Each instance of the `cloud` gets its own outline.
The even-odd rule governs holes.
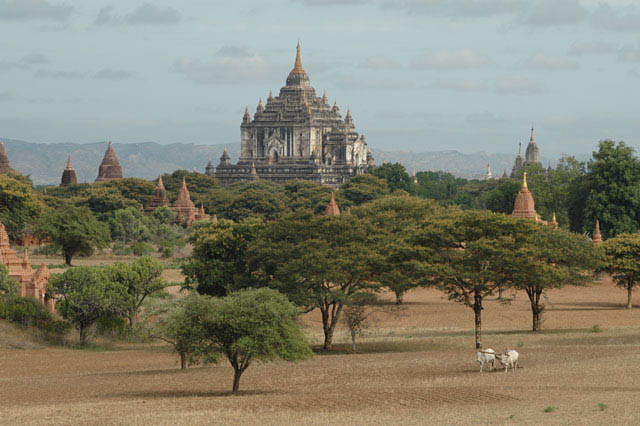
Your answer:
[[[2,91],[4,92],[0,92],[0,102],[5,102],[10,101],[15,99],[15,98],[11,93],[7,91]]]
[[[529,79],[523,76],[515,75],[503,77],[495,82],[495,89],[496,93],[501,94],[532,94],[541,92],[543,88],[540,83]]]
[[[133,74],[131,72],[124,70],[105,68],[94,73],[91,77],[95,79],[112,80],[116,81],[117,80],[121,80],[130,78]]]
[[[519,20],[528,25],[542,27],[551,27],[577,24],[583,22],[588,16],[588,11],[582,6],[578,0],[540,0],[531,2],[529,7],[524,9],[520,14]]]
[[[568,55],[574,56],[591,55],[601,55],[615,53],[618,49],[616,44],[608,42],[602,41],[592,41],[590,42],[574,42],[571,46],[568,51]]]
[[[0,0],[0,19],[10,21],[42,20],[61,21],[66,21],[71,15],[75,9],[71,6],[65,3],[59,4],[52,4],[45,0]]]
[[[630,44],[624,45],[620,50],[618,56],[619,61],[624,62],[640,62],[640,41],[634,45]]]
[[[360,5],[370,3],[372,2],[369,0],[293,0],[296,2],[308,6],[339,6],[356,5]]]
[[[174,61],[174,70],[183,74],[189,79],[201,84],[237,84],[249,81],[260,82],[271,82],[276,78],[282,78],[279,68],[267,61],[262,55],[247,48],[234,46],[223,46],[214,56],[211,60],[205,60],[189,58],[180,58]]]
[[[359,78],[348,76],[350,77],[344,77],[338,81],[337,86],[345,90],[395,90],[408,89],[416,87],[415,82],[407,80],[392,80],[388,79],[374,80],[370,80]]]
[[[4,60],[0,61],[0,73],[8,71],[14,69],[28,69],[35,65],[43,64],[48,62],[48,59],[44,55],[36,53],[32,53],[24,56],[17,61],[10,61]]]
[[[487,57],[471,49],[463,49],[455,51],[443,51],[431,53],[416,59],[411,62],[411,68],[415,69],[434,70],[443,70],[464,69],[484,67],[492,63]]]
[[[615,11],[610,5],[604,4],[600,4],[591,17],[591,22],[594,27],[611,31],[620,32],[631,32],[640,31],[640,14],[633,13],[636,9],[627,8],[624,12],[620,11]]]
[[[571,60],[562,57],[537,53],[532,56],[522,63],[520,64],[520,68],[527,69],[550,70],[574,70],[580,67],[578,62]]]
[[[40,78],[63,79],[84,79],[88,78],[92,79],[109,80],[115,81],[129,78],[133,75],[129,71],[106,68],[95,72],[86,72],[63,70],[52,70],[41,68],[34,75],[35,77]]]
[[[466,80],[437,80],[437,81],[427,86],[427,88],[431,88],[435,89],[446,90],[457,92],[479,92],[484,91],[488,89],[487,83],[482,81]]]
[[[363,68],[377,70],[384,70],[397,69],[401,67],[400,64],[382,55],[377,55],[366,58],[358,64],[358,67]]]
[[[109,25],[169,25],[178,23],[182,18],[181,14],[175,9],[171,7],[161,8],[151,3],[145,2],[130,12],[124,15],[118,15],[112,5],[108,5],[100,9],[94,21],[94,25],[100,26]]]

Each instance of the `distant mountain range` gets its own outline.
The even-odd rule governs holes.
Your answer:
[[[81,144],[66,143],[46,144],[4,139],[7,153],[12,167],[25,175],[30,175],[35,185],[59,183],[69,154],[79,182],[94,182],[108,142]],[[152,180],[162,173],[169,173],[179,169],[203,171],[210,157],[215,167],[226,146],[233,162],[237,161],[240,151],[239,143],[208,145],[199,145],[188,143],[179,143],[164,145],[152,142],[113,145],[123,169],[123,176],[128,177],[137,177]],[[401,162],[408,171],[446,171],[460,177],[471,178],[480,178],[485,176],[488,164],[490,164],[494,176],[501,176],[504,171],[510,172],[514,159],[514,154],[490,154],[482,151],[474,154],[466,154],[454,150],[422,152],[371,150],[377,164],[388,162]],[[548,160],[543,158],[543,164],[548,164]]]

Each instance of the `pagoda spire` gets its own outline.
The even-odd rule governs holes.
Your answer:
[[[325,210],[325,215],[330,216],[340,216],[340,211],[338,206],[335,200],[334,193],[332,192],[330,201]]]
[[[523,182],[522,189],[527,189],[528,191],[527,178],[527,174],[525,171],[523,174]]]
[[[303,73],[305,72],[302,66],[301,61],[301,48],[299,40],[297,45],[296,52],[296,57],[293,70],[294,71],[298,72]]]
[[[159,175],[159,177],[157,183],[157,189],[165,189],[162,179],[162,175]]]
[[[68,155],[68,159],[66,167],[66,170],[72,170],[73,168],[71,161],[70,155]]]
[[[530,141],[531,142],[535,142],[534,128],[532,124],[531,130]]]
[[[597,244],[602,243],[602,238],[600,230],[599,220],[597,218],[595,225],[594,234],[593,232],[592,240],[594,244]]]

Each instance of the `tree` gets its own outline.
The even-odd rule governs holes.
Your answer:
[[[623,143],[606,140],[599,143],[599,150],[593,153],[593,159],[588,162],[587,171],[583,178],[577,181],[573,188],[574,195],[570,212],[571,220],[571,229],[579,233],[592,231],[596,220],[599,220],[602,234],[605,239],[621,233],[630,233],[637,232],[640,224],[640,161],[635,155],[634,149]]]
[[[396,163],[387,163],[374,168],[368,172],[372,175],[378,177],[386,181],[391,192],[398,190],[403,190],[410,194],[415,193],[414,183],[402,164]]]
[[[77,207],[66,206],[62,208],[50,211],[41,217],[36,226],[35,233],[40,239],[49,239],[53,246],[61,250],[66,264],[71,265],[72,257],[78,254],[89,256],[93,253],[95,248],[105,247],[109,241],[109,231],[107,225],[98,221],[88,209]]]
[[[640,234],[620,234],[605,241],[602,246],[604,254],[604,260],[602,268],[612,274],[614,280],[617,285],[627,290],[627,301],[626,308],[632,309],[632,295],[633,289],[637,286],[640,281]]]
[[[7,269],[4,264],[0,264],[0,296],[6,297],[19,295],[21,289],[20,284],[9,276]]]
[[[424,198],[428,198],[440,201],[446,201],[455,199],[458,190],[469,182],[463,178],[457,178],[450,173],[439,171],[440,172],[423,171],[417,173],[416,176],[418,182],[416,190],[417,195]]]
[[[329,216],[314,216],[311,212],[303,211],[291,214],[276,222],[268,223],[262,235],[249,248],[249,262],[250,270],[255,271],[255,276],[263,284],[277,289],[288,296],[294,303],[308,311],[319,308],[322,317],[324,337],[323,350],[330,349],[335,328],[339,320],[345,302],[357,293],[381,287],[376,280],[382,258],[377,251],[376,229],[366,221],[353,215]]]
[[[392,195],[366,203],[355,209],[353,214],[362,219],[370,222],[375,228],[377,239],[382,242],[376,246],[382,260],[378,266],[381,271],[377,281],[383,286],[394,292],[396,296],[396,304],[402,304],[404,295],[407,291],[420,285],[421,281],[420,271],[416,267],[416,258],[409,239],[415,229],[416,224],[431,216],[440,215],[445,211],[433,201],[420,199],[406,195],[402,196]]]
[[[254,282],[247,264],[247,250],[250,243],[258,238],[264,227],[263,221],[254,218],[244,220],[238,223],[228,220],[222,219],[217,223],[207,223],[197,228],[192,235],[189,240],[193,245],[193,252],[191,256],[183,265],[182,269],[185,276],[185,287],[195,287],[199,293],[215,296],[225,296],[230,292],[251,286]]]
[[[0,174],[0,221],[4,224],[11,239],[18,240],[25,236],[28,226],[34,223],[37,218],[42,214],[46,207],[39,194],[34,191],[31,181],[26,177],[13,174]]]
[[[119,284],[124,287],[128,296],[124,308],[125,314],[129,322],[130,327],[134,326],[136,315],[138,311],[147,297],[163,289],[166,285],[162,277],[163,267],[158,261],[150,257],[145,256],[128,263],[117,262],[108,269],[110,280]]]
[[[183,298],[174,298],[167,300],[162,300],[151,306],[145,314],[151,324],[151,337],[170,343],[180,358],[180,365],[182,370],[186,369],[188,365],[198,364],[200,360],[199,351],[205,339],[205,331],[204,326],[206,317],[212,315],[218,304],[217,300],[208,296],[192,293]]]
[[[323,212],[326,207],[327,201],[332,191],[331,188],[325,185],[299,179],[288,180],[284,185],[284,195],[286,199],[286,206],[293,211],[305,209],[311,210],[317,213]]]
[[[130,208],[117,210],[113,213],[113,217],[109,220],[109,224],[111,231],[111,236],[112,240],[119,240],[123,244],[127,244],[140,241],[144,241],[149,238],[148,219],[140,210],[133,207],[128,207]]]
[[[521,241],[520,247],[515,247],[508,257],[509,263],[502,272],[502,279],[509,284],[512,288],[524,290],[529,298],[532,314],[532,332],[540,331],[540,318],[545,306],[540,302],[545,291],[549,289],[560,288],[568,285],[581,286],[591,282],[594,276],[587,271],[598,269],[599,259],[593,249],[593,244],[583,236],[567,231],[544,226],[528,220],[521,219],[523,227],[514,229],[523,236],[516,236],[516,240]]]
[[[352,352],[356,353],[356,339],[357,335],[361,335],[364,330],[369,327],[369,320],[372,314],[377,313],[391,313],[398,309],[394,307],[385,306],[383,302],[373,293],[359,293],[349,299],[344,308],[344,322],[350,332],[352,344]]]
[[[355,176],[342,185],[339,195],[345,200],[347,205],[359,205],[364,203],[390,194],[390,190],[386,181],[371,174],[365,174],[363,175]]]
[[[96,267],[78,267],[67,270],[64,274],[54,275],[49,282],[48,291],[63,298],[55,305],[60,314],[75,326],[79,333],[81,345],[86,345],[88,328],[100,318],[111,315],[123,315],[125,311],[127,297],[126,290],[123,286],[110,280],[107,271]]]
[[[503,281],[503,272],[511,263],[510,257],[519,243],[519,234],[515,231],[523,222],[507,216],[484,211],[472,211],[458,212],[454,211],[439,218],[429,219],[421,223],[411,240],[424,277],[424,284],[435,285],[447,294],[449,298],[470,307],[474,311],[475,323],[475,348],[482,348],[482,313],[484,299],[492,294]]]
[[[494,189],[489,192],[487,200],[487,209],[499,213],[510,214],[513,210],[516,197],[523,184],[518,181],[510,179],[501,179]],[[536,200],[538,194],[536,192]]]
[[[234,370],[232,392],[237,394],[241,376],[254,360],[258,360],[266,362],[275,360],[296,361],[308,358],[312,353],[304,337],[298,319],[301,312],[285,296],[272,289],[264,288],[260,289],[248,289],[233,293],[223,298],[213,312],[205,318],[204,325],[206,340],[202,350],[214,363],[221,354],[226,357]]]

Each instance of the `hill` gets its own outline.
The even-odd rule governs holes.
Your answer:
[[[34,184],[59,184],[61,175],[66,163],[67,156],[71,155],[73,164],[80,182],[92,182],[96,178],[99,165],[103,158],[108,142],[81,144],[68,143],[48,144],[5,139],[6,150],[13,168],[32,178]],[[123,176],[128,177],[138,177],[146,179],[155,179],[160,174],[182,169],[203,171],[210,157],[215,167],[226,146],[233,162],[237,160],[240,150],[239,143],[210,145],[199,145],[191,143],[178,143],[163,145],[153,142],[114,144],[114,149],[123,168]],[[494,175],[501,176],[504,170],[510,172],[513,162],[514,154],[491,154],[484,152],[468,154],[453,150],[421,152],[372,150],[376,163],[389,162],[399,162],[405,165],[408,171],[446,171],[460,177],[473,178],[481,178],[485,176],[487,164],[491,164]],[[542,160],[547,165],[547,159]]]

